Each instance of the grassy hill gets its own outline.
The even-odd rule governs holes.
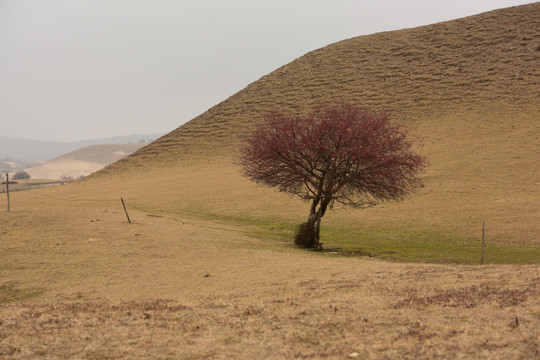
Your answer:
[[[396,120],[410,127],[424,145],[418,150],[429,158],[430,165],[424,177],[426,188],[403,203],[382,205],[369,210],[355,211],[338,209],[323,220],[323,242],[363,253],[385,254],[390,258],[433,261],[472,261],[477,257],[482,221],[487,221],[489,243],[497,253],[493,261],[537,261],[540,227],[540,175],[538,171],[540,124],[540,2],[422,27],[382,33],[345,40],[311,52],[263,77],[191,121],[97,174],[91,181],[107,181],[112,192],[118,191],[115,181],[121,183],[126,197],[132,197],[141,209],[251,224],[268,236],[270,228],[283,228],[289,237],[295,225],[303,221],[307,211],[305,204],[271,190],[254,186],[241,176],[234,159],[241,138],[271,109],[302,113],[318,102],[342,99],[379,109],[394,109]],[[126,184],[151,191],[130,193]],[[513,249],[508,256],[508,244],[520,243],[520,250]],[[154,174],[141,180],[141,172]]]
[[[377,108],[390,108],[396,110],[399,119],[413,123],[424,120],[435,121],[438,117],[468,113],[479,113],[483,116],[496,116],[501,108],[528,113],[538,108],[540,81],[539,67],[540,45],[538,40],[540,5],[534,4],[499,10],[465,18],[416,28],[364,36],[342,41],[311,52],[265,76],[161,139],[129,159],[127,166],[136,159],[157,155],[165,159],[188,152],[197,153],[201,150],[211,152],[229,150],[237,145],[237,137],[250,129],[267,110],[278,109],[294,112],[305,111],[318,102],[335,99],[344,99]]]

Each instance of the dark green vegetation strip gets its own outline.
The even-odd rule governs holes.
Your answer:
[[[481,257],[481,239],[468,237],[458,233],[453,233],[443,229],[426,231],[410,228],[352,228],[336,227],[329,225],[322,234],[323,244],[331,246],[340,246],[353,254],[375,256],[383,259],[404,262],[452,263],[463,264],[479,264]],[[535,244],[513,243],[505,243],[496,239],[490,239],[493,243],[487,243],[484,250],[484,263],[501,264],[540,264],[540,246]]]
[[[409,227],[395,228],[373,227],[369,228],[357,227],[349,225],[339,226],[323,222],[321,229],[321,241],[326,249],[337,249],[331,253],[346,256],[368,256],[398,262],[449,263],[458,264],[479,264],[481,257],[481,237],[474,238],[444,229],[435,229],[425,230]],[[251,236],[265,240],[272,240],[292,244],[297,223],[287,222],[280,218],[258,218],[246,216],[238,216],[197,212],[189,212],[182,215],[223,224],[239,225],[245,228],[246,232]],[[540,246],[532,243],[506,243],[501,239],[488,238],[484,250],[484,264],[540,264]]]

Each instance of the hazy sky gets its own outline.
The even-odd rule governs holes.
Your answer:
[[[0,135],[45,140],[72,141],[138,133],[145,134],[171,131],[265,75],[308,52],[337,41],[357,36],[429,24],[535,1],[501,0],[277,0],[0,0]]]

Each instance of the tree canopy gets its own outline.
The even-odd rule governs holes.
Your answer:
[[[409,194],[423,185],[418,175],[426,164],[425,158],[413,151],[413,142],[405,128],[390,121],[390,114],[385,112],[377,113],[361,107],[345,103],[337,103],[317,107],[307,116],[292,116],[276,112],[269,113],[264,120],[247,139],[241,153],[241,161],[245,175],[257,183],[278,188],[280,191],[296,195],[305,200],[311,201],[310,215],[307,223],[305,244],[297,240],[298,245],[309,247],[319,246],[319,224],[329,205],[335,202],[357,208],[370,207],[382,201],[402,200]]]

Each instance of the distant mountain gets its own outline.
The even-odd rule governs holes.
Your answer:
[[[143,135],[137,134],[107,138],[86,140],[74,142],[60,142],[44,141],[29,139],[24,139],[2,136],[0,134],[0,160],[9,160],[21,162],[40,161],[47,161],[84,147],[93,145],[139,143],[142,139],[146,144],[162,136],[164,133],[150,134]]]
[[[132,153],[146,144],[141,143],[131,144],[108,144],[87,146],[59,157],[42,165],[28,168],[26,171],[33,179],[56,179],[69,178],[76,179],[82,176],[86,176],[101,169],[107,165],[112,163]]]

